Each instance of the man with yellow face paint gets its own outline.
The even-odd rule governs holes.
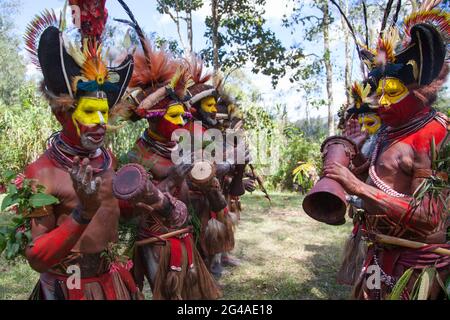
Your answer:
[[[407,278],[399,293],[399,299],[411,299],[418,290],[424,288],[421,276],[425,269],[434,270],[423,296],[424,299],[440,299],[446,296],[440,285],[450,279],[450,257],[430,248],[450,249],[446,235],[449,226],[446,200],[450,192],[448,181],[448,168],[442,166],[438,172],[433,161],[442,149],[448,148],[448,132],[449,122],[447,117],[432,108],[440,89],[445,83],[449,68],[446,58],[450,27],[448,13],[435,7],[439,2],[426,2],[426,6],[419,7],[406,19],[403,26],[382,31],[375,50],[361,50],[361,54],[370,71],[366,80],[370,85],[376,110],[384,126],[380,131],[373,150],[370,154],[367,179],[361,179],[347,168],[337,163],[327,165],[324,169],[324,176],[338,181],[348,194],[360,199],[359,206],[362,210],[364,236],[371,239],[362,269],[354,286],[353,297],[359,299],[388,299],[406,270],[411,270],[411,275]],[[379,286],[373,286],[369,276],[373,274],[374,267],[382,277]],[[363,140],[365,136],[356,134],[352,138],[354,142]],[[412,243],[421,243],[415,248]]]
[[[68,1],[72,5],[78,5],[81,12],[81,43],[66,46],[64,34],[54,25],[60,25],[48,11],[29,25],[27,37],[27,50],[36,54],[32,59],[38,61],[43,74],[42,91],[49,102],[53,113],[63,128],[51,136],[47,150],[34,162],[26,167],[25,177],[44,187],[45,191],[58,199],[59,203],[34,210],[27,215],[30,220],[32,240],[26,248],[26,257],[31,267],[40,273],[39,282],[30,299],[63,300],[120,300],[139,299],[141,295],[126,265],[112,257],[109,251],[111,244],[117,241],[119,220],[123,211],[112,191],[112,183],[115,173],[114,155],[103,145],[109,113],[120,100],[130,80],[133,68],[133,59],[128,55],[118,67],[105,67],[100,42],[107,16],[105,1]],[[79,286],[72,286],[69,266],[79,268]]]
[[[145,119],[147,127],[127,155],[128,167],[137,166],[146,171],[152,182],[166,198],[168,205],[159,208],[138,205],[133,207],[133,212],[143,214],[139,227],[138,240],[144,240],[155,237],[166,240],[139,246],[134,254],[134,275],[139,287],[143,288],[145,279],[149,282],[154,300],[179,300],[216,299],[221,297],[221,292],[204,263],[196,247],[195,243],[187,177],[192,167],[190,163],[174,164],[175,154],[179,155],[177,141],[172,140],[172,136],[175,131],[182,128],[192,116],[184,104],[188,97],[187,87],[191,84],[190,77],[183,65],[163,49],[155,49],[147,39],[142,39],[147,49],[135,54],[135,68],[128,91],[127,104],[123,104],[125,120]],[[159,66],[158,73],[154,72],[155,66]],[[128,190],[129,186],[124,184],[123,189]]]
[[[237,218],[223,192],[224,184],[224,179],[228,174],[233,180],[233,187],[230,193],[237,197],[245,193],[243,179],[246,163],[239,164],[227,162],[225,158],[223,162],[215,163],[218,190],[221,200],[214,203],[222,203],[227,206],[221,208],[215,207],[205,190],[201,190],[194,183],[190,183],[190,192],[202,224],[199,246],[210,271],[218,278],[222,275],[223,265],[236,266],[240,264],[239,260],[229,254],[234,248],[235,244],[234,235],[234,228]],[[188,64],[190,73],[195,84],[189,88],[191,97],[187,103],[193,116],[193,120],[184,127],[195,135],[198,122],[202,128],[197,128],[203,132],[209,129],[220,129],[220,125],[217,119],[218,106],[217,101],[219,97],[216,87],[206,83],[211,79],[211,74],[203,72],[203,61],[194,54]],[[225,230],[224,236],[219,235],[219,230]],[[226,144],[223,144],[224,150],[223,154],[226,155]],[[221,228],[215,228],[211,226],[219,224]],[[236,153],[247,151],[235,149]],[[223,142],[227,140],[224,134]]]
[[[72,115],[72,120],[77,134],[80,139],[80,144],[85,148],[89,150],[96,150],[102,146],[106,130],[106,125],[108,122],[109,106],[106,98],[90,97],[81,97],[78,101],[77,106]],[[104,95],[104,93],[97,93],[98,97]]]

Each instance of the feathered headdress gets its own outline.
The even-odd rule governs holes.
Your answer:
[[[194,85],[189,88],[189,91],[192,97],[188,102],[191,107],[206,97],[213,96],[217,97],[217,91],[216,87],[206,83],[212,79],[212,73],[205,70],[204,61],[196,54],[192,53],[189,57],[184,60],[187,68],[192,78]]]
[[[375,112],[371,107],[373,102],[370,97],[371,87],[369,83],[361,83],[355,81],[352,86],[350,90],[351,103],[346,111],[347,115],[367,113],[370,112]]]
[[[73,100],[73,107],[79,97],[91,95],[106,97],[111,109],[116,105],[125,91],[132,74],[133,66],[132,56],[128,56],[119,67],[107,67],[101,53],[102,48],[100,40],[104,29],[107,15],[105,5],[105,0],[99,1],[68,1],[72,5],[78,5],[80,10],[73,10],[74,20],[80,20],[81,44],[69,44],[67,49],[62,34],[65,23],[65,4],[59,23],[53,11],[45,11],[30,23],[25,34],[26,48],[31,55],[31,59],[43,72],[45,97],[53,97],[50,101],[55,108],[60,104],[67,104],[68,96]]]
[[[80,23],[79,28],[82,38],[86,38],[90,40],[95,40],[100,41],[104,31],[108,16],[107,10],[105,6],[106,0],[69,0],[69,3],[72,8],[73,17],[75,23]]]
[[[168,107],[176,103],[181,103],[188,99],[187,94],[187,88],[193,84],[191,77],[183,64],[175,59],[165,48],[157,49],[153,47],[139,25],[130,9],[123,0],[118,0],[131,20],[115,19],[116,21],[124,23],[132,27],[136,32],[141,43],[142,49],[134,54],[135,66],[134,71],[129,86],[130,88],[127,95],[128,106],[123,106],[124,110],[119,110],[119,117],[123,119],[135,118],[136,114],[140,118],[147,118],[160,117],[164,115]],[[186,116],[190,116],[187,112]]]
[[[389,27],[388,21],[394,0],[388,0],[381,25],[380,33],[375,49],[370,49],[366,34],[366,45],[357,45],[361,59],[367,66],[370,72],[369,77],[372,86],[376,87],[378,80],[382,77],[390,76],[400,79],[405,85],[422,86],[428,85],[438,77],[443,68],[447,52],[446,48],[450,34],[450,14],[437,8],[442,0],[426,0],[405,19],[401,27],[396,26],[401,6],[401,0],[397,0],[396,10],[393,16],[392,22]],[[353,32],[354,28],[349,21],[345,19],[356,40],[356,37]],[[335,1],[331,0],[339,9],[341,13],[345,16]]]

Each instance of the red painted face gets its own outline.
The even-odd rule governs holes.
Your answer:
[[[183,126],[179,124],[175,124],[165,118],[161,118],[158,122],[156,128],[158,135],[168,140],[170,140],[174,131],[183,127]]]
[[[415,116],[420,111],[424,110],[424,107],[422,103],[416,99],[414,95],[411,93],[399,102],[395,104],[390,105],[389,107],[381,106],[376,110],[381,119],[383,123],[391,127],[397,127],[401,126],[405,124]]]
[[[103,144],[103,140],[106,133],[106,126],[104,125],[87,126],[81,123],[77,122],[79,133],[75,125],[71,113],[62,113],[55,115],[57,119],[62,125],[62,139],[67,143],[75,147],[78,147],[83,149],[94,150]]]

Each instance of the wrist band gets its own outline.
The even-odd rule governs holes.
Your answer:
[[[78,223],[82,225],[86,225],[90,223],[91,219],[87,219],[83,217],[82,217],[81,213],[82,211],[80,206],[76,206],[72,211],[72,213],[71,214],[73,219]]]

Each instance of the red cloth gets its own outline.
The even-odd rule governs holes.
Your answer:
[[[97,283],[101,286],[106,300],[117,300],[112,273],[114,272],[118,272],[120,277],[131,294],[137,293],[138,289],[129,271],[124,267],[120,265],[116,265],[115,270],[112,272],[106,273],[98,277],[95,277],[80,279],[80,288],[75,288],[71,289],[67,288],[67,293],[68,295],[67,300],[86,300],[85,294],[86,290],[86,285],[92,283]],[[68,277],[58,275],[54,277],[62,281],[66,281]]]
[[[182,271],[182,258],[183,256],[182,245],[183,243],[187,251],[188,261],[188,267],[191,268],[193,267],[193,252],[191,242],[192,236],[193,235],[189,234],[181,239],[174,237],[169,239],[171,246],[170,269],[174,271]]]
[[[386,274],[393,276],[402,276],[400,275],[395,275],[394,271],[399,264],[405,270],[410,268],[417,269],[423,269],[427,267],[435,267],[439,269],[450,267],[450,256],[441,255],[431,252],[438,247],[450,250],[450,244],[430,244],[419,249],[415,249],[401,248],[399,247],[387,249],[385,248],[381,251],[382,261],[380,261],[381,267]],[[375,252],[375,246],[370,246],[369,249],[364,266],[366,268],[373,263],[373,260]]]
[[[125,200],[119,200],[119,205],[121,216],[125,218],[129,218],[133,217],[134,213],[134,209],[130,202]]]

